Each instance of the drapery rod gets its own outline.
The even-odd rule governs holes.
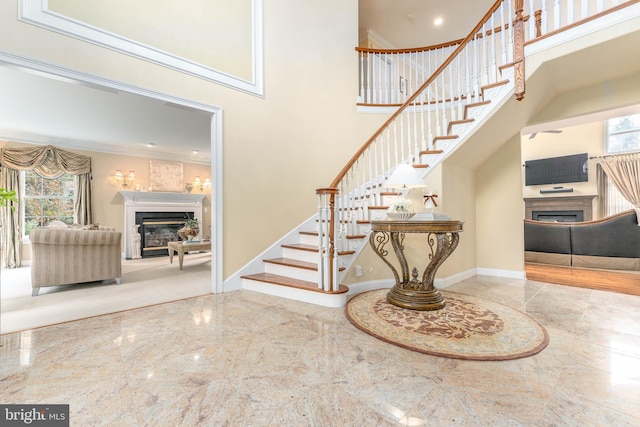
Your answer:
[[[633,155],[635,154],[636,155],[640,154],[640,153],[636,152],[632,153],[626,153],[607,155],[601,156],[597,156],[589,157],[589,160],[596,159],[600,159],[612,157],[624,156]]]

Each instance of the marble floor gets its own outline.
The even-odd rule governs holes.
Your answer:
[[[428,426],[640,426],[640,297],[529,281],[477,276],[446,289],[482,296],[524,311],[544,325],[550,336],[550,345],[537,355],[517,360],[495,362],[454,360],[426,355],[399,348],[362,333],[349,323],[342,309],[332,309],[241,290],[178,301],[51,326],[2,335],[0,353],[1,403],[69,403],[71,426]]]

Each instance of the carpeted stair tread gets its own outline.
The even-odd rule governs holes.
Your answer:
[[[263,282],[279,285],[295,288],[324,293],[320,288],[319,290],[317,283],[287,277],[269,273],[258,273],[241,277],[244,279],[253,280]],[[339,291],[334,293],[344,293],[348,291],[347,286],[339,285]]]

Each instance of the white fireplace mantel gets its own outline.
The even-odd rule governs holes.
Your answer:
[[[131,235],[134,231],[136,212],[179,212],[194,211],[194,217],[202,223],[203,204],[204,194],[161,192],[121,191],[119,192],[124,197],[124,221],[123,226],[124,230],[123,234],[125,245],[125,258],[129,259],[132,255],[132,246]]]

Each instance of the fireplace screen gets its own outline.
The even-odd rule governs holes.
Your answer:
[[[184,226],[186,219],[195,217],[193,212],[178,213],[174,212],[140,212],[136,214],[136,224],[140,225],[139,230],[141,237],[141,257],[168,256],[168,242],[181,240],[177,232]]]

